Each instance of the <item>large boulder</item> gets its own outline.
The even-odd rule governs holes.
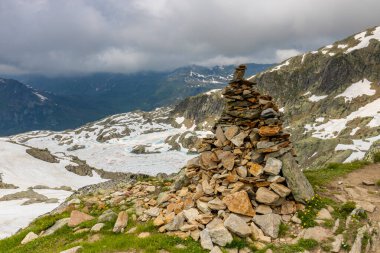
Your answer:
[[[75,210],[74,210],[71,212],[70,219],[68,222],[68,226],[71,227],[75,227],[80,224],[86,221],[88,221],[94,219],[94,217],[85,213]]]
[[[24,238],[21,242],[21,244],[26,244],[38,238],[38,235],[33,232],[29,232]]]
[[[42,236],[45,236],[50,235],[54,233],[58,230],[65,226],[66,225],[67,225],[70,219],[71,218],[62,218],[64,219],[57,220],[54,225],[50,227],[45,231],[42,234]]]
[[[128,213],[125,211],[121,211],[118,215],[117,219],[114,225],[113,232],[117,233],[122,232],[123,232],[128,223]]]
[[[304,203],[310,199],[314,196],[314,191],[311,185],[305,176],[300,169],[294,158],[290,153],[286,153],[281,157],[282,165],[282,173],[286,180],[288,186],[291,190],[294,197],[296,201]]]

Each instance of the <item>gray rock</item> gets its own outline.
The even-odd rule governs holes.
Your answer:
[[[90,231],[93,232],[98,232],[106,225],[103,223],[98,223],[96,224],[92,227]]]
[[[61,253],[78,253],[82,251],[83,247],[81,246],[77,246],[72,248],[71,248],[64,251],[59,252]]]
[[[282,161],[275,158],[270,157],[266,162],[264,169],[265,172],[271,175],[277,175],[280,173],[282,166]]]
[[[159,205],[163,203],[168,201],[170,198],[170,196],[168,192],[162,192],[158,195],[157,200],[157,204]]]
[[[331,252],[332,252],[336,253],[340,251],[343,240],[343,236],[344,235],[340,234],[336,236],[335,237],[333,244],[332,242]]]
[[[287,196],[291,193],[291,190],[287,187],[281,184],[274,183],[273,182],[270,186],[271,189],[275,192],[281,197],[285,198]]]
[[[322,208],[317,214],[317,218],[316,216],[317,219],[326,220],[332,219],[332,217],[330,213],[326,208]]]
[[[187,221],[192,221],[196,220],[196,219],[199,215],[199,211],[195,208],[189,208],[191,209],[184,210],[183,213]]]
[[[211,253],[223,253],[218,246],[214,246],[210,252]]]
[[[152,207],[144,212],[146,213],[146,214],[152,217],[156,217],[159,216],[160,212],[160,208],[156,207]]]
[[[262,141],[261,141],[257,143],[257,149],[265,149],[276,145],[274,142]]]
[[[98,222],[102,223],[105,222],[110,222],[116,220],[117,216],[117,214],[110,209],[109,209],[105,211],[98,217]]]
[[[122,211],[120,212],[119,213],[117,219],[114,225],[113,232],[116,233],[124,232],[124,230],[128,223],[128,213],[126,211]]]
[[[247,177],[247,168],[243,166],[238,166],[240,167],[236,168],[236,171],[239,176],[244,178]]]
[[[266,109],[262,111],[260,116],[263,118],[268,118],[277,117],[278,115],[278,113],[271,108],[267,108],[269,109]]]
[[[211,238],[209,234],[209,231],[206,229],[204,229],[204,230],[200,232],[200,241],[202,248],[209,250],[212,250],[213,246],[213,243]]]
[[[272,207],[270,207],[266,205],[260,205],[255,209],[257,210],[255,210],[257,214],[269,214],[273,212],[271,208]]]
[[[214,199],[208,202],[208,207],[212,210],[222,210],[226,209],[226,206],[223,201],[218,198],[214,198]]]
[[[241,237],[245,237],[251,234],[252,232],[250,228],[244,220],[238,216],[234,214],[230,214],[228,218],[224,221],[224,225],[227,229]]]
[[[209,208],[208,203],[198,200],[197,200],[196,204],[198,209],[202,212],[205,213],[210,213],[210,209]]]
[[[42,236],[45,236],[50,235],[54,233],[61,228],[68,224],[68,223],[70,219],[71,218],[65,218],[61,219],[55,222],[55,224],[49,228],[44,232],[43,232]]]
[[[211,237],[213,243],[223,247],[228,244],[232,242],[233,238],[229,231],[223,226],[223,223],[212,228],[208,228],[210,237]]]
[[[231,139],[231,141],[235,146],[239,147],[244,144],[244,140],[248,135],[248,133],[244,132],[240,132],[240,133]]]
[[[305,176],[300,169],[296,162],[294,158],[290,153],[287,153],[281,157],[282,165],[282,173],[286,180],[288,186],[291,190],[294,197],[296,201],[304,203],[310,199],[314,196],[314,191],[311,185]]]
[[[270,205],[273,204],[280,199],[279,195],[278,195],[275,193],[264,187],[261,187],[257,190],[256,195],[256,201],[260,202],[261,203]]]
[[[38,235],[33,232],[29,232],[24,238],[21,242],[21,244],[26,244],[38,238]]]
[[[367,225],[364,226],[358,229],[356,237],[354,242],[349,253],[361,253],[362,244],[362,240],[364,236],[365,232],[367,232],[368,228]]]
[[[258,215],[254,216],[253,221],[261,228],[265,235],[267,235],[273,238],[277,238],[278,236],[279,231],[279,227],[281,223],[281,217],[280,215],[271,213],[271,214],[262,215]]]
[[[332,236],[332,232],[329,230],[325,228],[317,226],[318,227],[313,227],[305,229],[300,235],[305,239],[313,239],[319,242],[321,242]]]
[[[183,212],[182,212],[178,214],[177,214],[174,218],[172,222],[168,224],[167,225],[166,229],[169,231],[175,231],[180,229],[184,224],[185,220],[185,215],[184,217]]]

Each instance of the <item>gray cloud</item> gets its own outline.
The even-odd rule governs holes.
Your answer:
[[[120,72],[132,72],[142,70],[163,70],[194,63],[208,65],[248,62],[277,62],[303,51],[312,50],[372,26],[380,25],[380,17],[378,13],[380,1],[376,0],[264,0],[131,0],[0,0],[0,73],[34,73],[57,74],[105,71]]]

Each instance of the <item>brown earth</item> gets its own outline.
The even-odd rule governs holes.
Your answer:
[[[329,195],[334,199],[340,201],[353,201],[360,205],[365,209],[376,207],[372,213],[367,211],[369,219],[372,220],[372,224],[380,224],[380,186],[376,186],[376,182],[380,180],[380,164],[371,164],[355,171],[350,173],[344,177],[340,177],[333,181],[328,185],[329,191]],[[380,243],[378,239],[377,243],[376,252],[380,252]],[[375,185],[367,185],[363,182],[371,182]],[[363,207],[367,205],[367,208]]]

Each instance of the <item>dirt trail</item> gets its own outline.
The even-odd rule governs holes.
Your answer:
[[[330,183],[328,186],[331,197],[339,201],[345,202],[346,201],[354,201],[360,206],[367,211],[368,217],[372,220],[372,224],[380,224],[380,186],[376,186],[376,182],[380,180],[380,164],[372,164],[350,173],[343,177],[338,178]],[[378,240],[376,246],[377,251],[375,252],[380,252],[380,240]],[[367,185],[363,182],[371,182],[375,185]]]

